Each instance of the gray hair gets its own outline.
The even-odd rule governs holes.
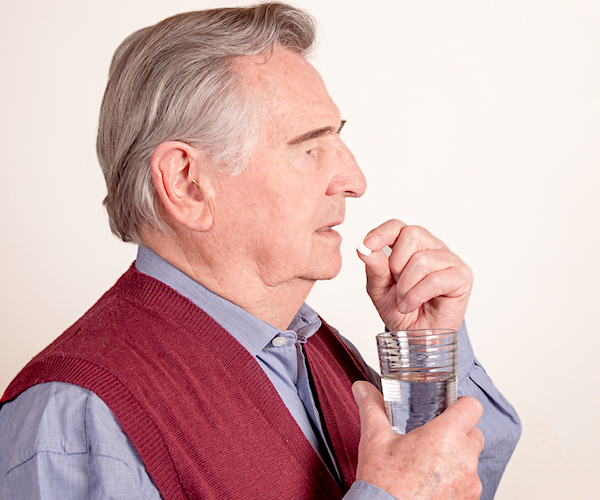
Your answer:
[[[179,14],[131,34],[117,49],[112,59],[107,86],[101,107],[96,149],[107,185],[107,195],[104,201],[113,233],[124,241],[141,243],[142,230],[148,227],[165,230],[168,226],[161,217],[150,167],[151,156],[158,145],[169,140],[182,141],[207,152],[219,170],[234,174],[245,169],[250,153],[258,140],[259,124],[263,108],[245,84],[234,61],[240,57],[267,54],[277,45],[305,56],[309,54],[315,43],[316,28],[314,19],[304,11],[282,3],[265,3],[243,8],[223,8]]]

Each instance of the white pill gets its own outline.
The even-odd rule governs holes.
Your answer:
[[[362,242],[359,242],[357,246],[357,251],[366,256],[370,255],[372,252],[372,250],[371,250],[365,246]]]

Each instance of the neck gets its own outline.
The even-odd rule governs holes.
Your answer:
[[[204,252],[197,250],[204,248],[196,242],[186,242],[176,238],[145,234],[143,243],[166,261],[214,293],[242,308],[253,315],[281,330],[286,330],[307,297],[315,281],[296,278],[282,282],[268,283],[254,267],[219,254],[218,250],[207,248]]]

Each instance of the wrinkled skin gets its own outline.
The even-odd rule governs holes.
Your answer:
[[[473,280],[471,271],[467,265],[447,248],[445,244],[420,226],[408,226],[399,220],[390,220],[370,232],[365,239],[365,245],[374,252],[370,256],[359,255],[366,265],[367,283],[367,290],[387,328],[391,331],[428,328],[450,328],[458,331],[464,318]],[[387,246],[392,247],[392,252],[388,259],[383,250]]]
[[[469,397],[461,398],[438,417],[403,436],[395,433],[391,428],[386,415],[382,396],[374,386],[367,382],[356,382],[352,388],[360,410],[361,426],[357,479],[376,485],[401,500],[479,500],[482,488],[477,472],[478,458],[484,444],[483,434],[475,426],[482,414],[482,407],[476,399]]]

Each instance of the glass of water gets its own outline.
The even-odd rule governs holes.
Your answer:
[[[382,379],[382,387],[387,415],[394,431],[402,435],[426,423],[443,412],[447,407],[456,402],[457,354],[457,332],[452,330],[438,329],[425,329],[388,332],[377,334],[377,339]]]

